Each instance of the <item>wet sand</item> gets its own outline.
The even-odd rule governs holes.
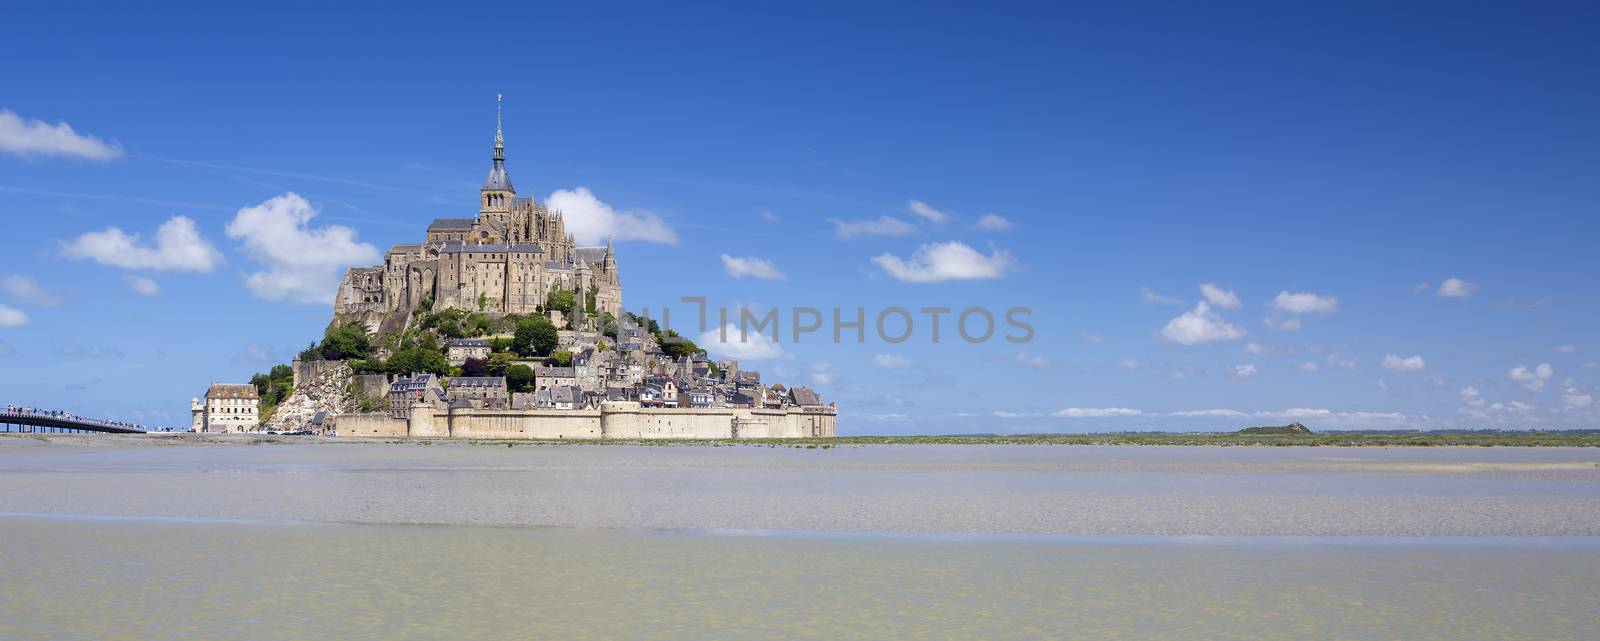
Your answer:
[[[143,516],[381,524],[431,524],[827,532],[1120,535],[1314,536],[1600,536],[1600,451],[1582,448],[1365,448],[898,445],[808,449],[778,447],[532,446],[504,447],[453,442],[434,445],[296,441],[194,437],[0,436],[0,513]]]

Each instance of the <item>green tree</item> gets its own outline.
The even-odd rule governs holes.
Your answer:
[[[497,352],[491,354],[487,360],[486,366],[489,376],[503,376],[507,375],[507,370],[512,366],[515,356],[508,352]]]
[[[591,285],[586,292],[585,299],[585,308],[588,313],[593,314],[596,312],[598,286]]]
[[[355,323],[344,323],[328,327],[320,347],[321,355],[328,360],[365,359],[371,352],[370,340],[364,327]]]
[[[532,391],[535,385],[536,379],[534,371],[526,365],[517,364],[508,368],[505,375],[507,379],[507,385],[510,392],[525,392]]]
[[[545,308],[561,311],[565,315],[570,316],[576,306],[575,296],[572,291],[564,290],[553,290],[547,296]]]
[[[485,310],[487,306],[487,297],[486,293],[480,293],[477,299],[477,303],[479,311]]]
[[[547,320],[541,317],[531,317],[523,320],[519,325],[515,333],[512,346],[514,351],[523,356],[542,356],[550,354],[557,344],[559,339],[556,328]]]
[[[686,355],[700,356],[705,352],[689,339],[679,336],[676,331],[668,329],[666,336],[660,340],[662,350],[676,360]]]
[[[547,360],[547,364],[559,367],[570,367],[572,364],[572,352],[565,350],[557,350],[551,354]]]
[[[467,317],[463,327],[469,336],[483,336],[491,334],[495,332],[495,323],[487,314],[481,313],[475,313]]]

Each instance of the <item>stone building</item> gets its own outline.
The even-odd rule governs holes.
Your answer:
[[[405,377],[399,377],[390,384],[388,397],[389,417],[397,419],[409,419],[413,406],[420,403],[438,407],[445,406],[445,396],[438,377],[430,373],[420,373]]]
[[[199,399],[191,399],[192,431],[212,433],[230,432],[234,433],[254,431],[260,424],[258,391],[253,384],[217,384],[213,383],[207,391],[203,402]]]
[[[603,247],[579,247],[565,229],[562,211],[550,209],[532,197],[518,197],[506,168],[504,138],[497,118],[491,169],[480,191],[476,218],[443,218],[432,221],[423,244],[396,244],[386,253],[383,265],[349,268],[341,282],[335,301],[336,320],[362,323],[375,332],[389,325],[404,326],[405,313],[430,300],[435,309],[450,308],[499,314],[535,314],[553,291],[571,291],[580,308],[587,308],[591,297],[596,311],[622,316],[621,287],[614,247],[609,241]]]
[[[451,377],[446,379],[445,394],[446,400],[453,404],[459,401],[466,401],[472,408],[503,409],[510,407],[510,396],[507,385],[506,378],[502,377]]]
[[[449,365],[460,367],[468,359],[487,359],[491,352],[491,345],[489,341],[481,339],[451,339],[446,344]]]

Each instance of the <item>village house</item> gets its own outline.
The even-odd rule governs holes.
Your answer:
[[[511,400],[505,377],[449,377],[445,384],[445,396],[454,408],[458,402],[466,402],[469,407],[485,409],[507,409]]]
[[[451,339],[446,343],[448,360],[449,364],[456,367],[463,365],[467,359],[487,359],[491,351],[491,345],[488,340],[478,339]]]
[[[414,403],[422,402],[442,408],[447,401],[438,377],[430,373],[418,373],[404,377],[400,377],[391,383],[388,396],[389,404],[389,415],[394,418],[405,419],[410,418],[411,408]]]

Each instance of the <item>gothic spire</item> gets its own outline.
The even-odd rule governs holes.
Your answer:
[[[501,104],[503,96],[497,93],[497,112],[496,133],[494,139],[493,166],[482,188],[483,191],[508,191],[515,192],[504,165],[504,141],[502,129],[502,113]]]

